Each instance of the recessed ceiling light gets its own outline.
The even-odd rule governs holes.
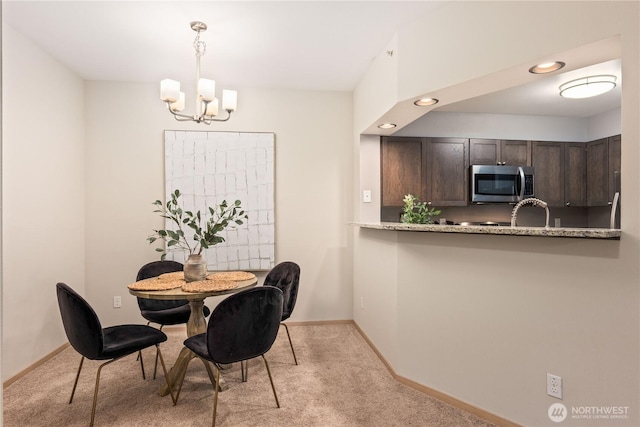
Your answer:
[[[616,76],[610,75],[596,75],[572,80],[560,86],[559,88],[561,96],[567,98],[586,98],[596,96],[607,92],[613,89],[616,85]]]
[[[414,104],[414,105],[419,106],[428,106],[437,104],[439,101],[438,99],[432,98],[422,98],[420,99],[415,101]]]
[[[396,127],[398,125],[391,123],[383,123],[379,125],[378,124],[378,128],[385,129],[392,129]]]
[[[541,74],[553,72],[558,70],[562,68],[566,65],[564,62],[558,61],[552,61],[554,62],[549,62],[538,64],[530,68],[528,72],[535,74]]]

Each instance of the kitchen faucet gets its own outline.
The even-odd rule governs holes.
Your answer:
[[[542,200],[535,198],[526,198],[517,203],[514,207],[512,211],[511,218],[511,227],[516,227],[516,221],[517,213],[521,206],[528,204],[544,208],[546,211],[546,217],[545,228],[549,229],[549,211],[547,203]]]

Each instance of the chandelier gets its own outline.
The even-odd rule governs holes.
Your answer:
[[[189,24],[197,34],[193,43],[196,57],[196,80],[197,84],[195,102],[195,111],[193,115],[182,113],[185,107],[185,93],[180,91],[180,82],[169,79],[161,80],[160,99],[165,102],[170,113],[173,114],[175,119],[179,121],[193,121],[199,123],[209,124],[214,121],[228,121],[232,112],[236,110],[237,104],[237,92],[232,90],[223,90],[222,107],[227,113],[226,117],[222,118],[217,117],[219,110],[219,102],[215,95],[215,80],[200,78],[200,59],[205,54],[206,48],[206,43],[200,40],[200,33],[206,31],[207,26],[204,22],[194,21]]]

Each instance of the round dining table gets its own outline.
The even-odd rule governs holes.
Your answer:
[[[237,286],[231,289],[202,291],[196,292],[186,292],[179,288],[167,290],[137,290],[129,289],[130,294],[140,298],[154,299],[159,300],[188,300],[191,309],[191,313],[187,325],[187,336],[189,337],[206,332],[207,324],[203,311],[204,303],[205,298],[209,297],[235,293],[254,286],[258,283],[255,276],[250,279],[237,281]],[[158,393],[163,397],[169,394],[168,383],[172,389],[181,380],[187,368],[189,363],[196,355],[186,347],[183,347],[172,368],[170,369],[166,383],[162,386]],[[215,387],[215,376],[213,372],[211,363],[203,360],[206,369],[213,386]],[[220,378],[219,391],[225,390],[227,387],[222,377]]]

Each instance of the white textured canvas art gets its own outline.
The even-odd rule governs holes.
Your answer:
[[[224,200],[231,204],[238,200],[242,201],[242,207],[248,215],[248,220],[242,225],[229,227],[220,234],[226,241],[203,251],[209,270],[270,270],[275,264],[274,166],[274,133],[207,132],[189,131],[165,131],[165,188],[167,201],[174,190],[179,189],[182,194],[180,200],[184,209],[208,214],[208,207],[214,208]],[[169,251],[166,258],[184,263],[188,254],[181,251]],[[173,225],[167,222],[166,227],[174,229]]]

